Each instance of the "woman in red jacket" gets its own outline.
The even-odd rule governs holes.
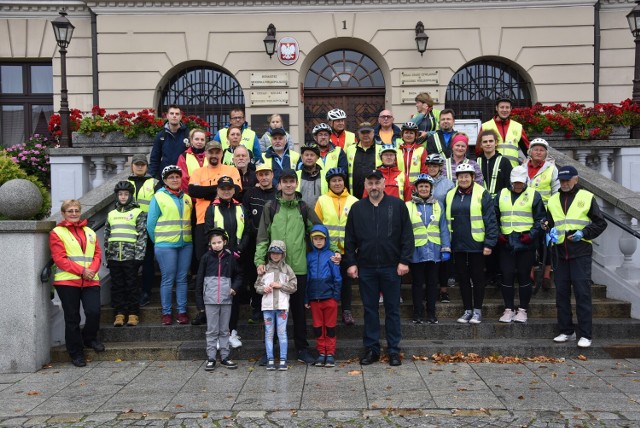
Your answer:
[[[86,366],[83,348],[88,347],[92,348],[97,352],[103,352],[106,347],[97,339],[100,317],[100,282],[97,274],[100,267],[101,257],[101,252],[95,232],[86,226],[87,220],[81,220],[81,203],[75,199],[62,202],[61,211],[64,219],[50,232],[49,241],[50,248],[55,267],[54,285],[61,301],[65,320],[65,335],[66,347],[74,365],[78,367]],[[82,303],[86,319],[84,328],[80,329],[80,303]]]

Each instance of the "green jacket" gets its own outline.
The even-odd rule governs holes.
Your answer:
[[[278,191],[276,197],[280,207],[272,218],[272,205],[276,201],[267,201],[264,208],[258,229],[256,250],[254,261],[256,266],[265,265],[269,243],[273,240],[283,240],[287,249],[285,261],[292,269],[296,275],[307,275],[307,269],[306,255],[307,251],[307,239],[313,225],[322,223],[317,216],[313,207],[307,206],[306,225],[298,207],[301,200],[301,194],[296,191],[296,197],[290,201],[282,200],[282,192]],[[337,252],[337,245],[331,241],[330,246],[331,251]]]

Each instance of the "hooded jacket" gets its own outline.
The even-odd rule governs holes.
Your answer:
[[[289,310],[289,296],[297,291],[297,278],[295,273],[289,265],[285,262],[287,250],[286,244],[282,241],[278,240],[272,240],[268,248],[275,247],[280,247],[285,251],[280,261],[276,263],[269,257],[265,267],[265,273],[258,276],[255,285],[257,293],[263,295],[261,310]],[[264,287],[268,281],[273,281],[278,282],[283,286],[280,288],[272,289],[271,293],[265,294]]]
[[[312,300],[324,300],[332,298],[339,302],[341,294],[342,280],[339,266],[335,265],[331,260],[333,252],[329,250],[330,237],[327,228],[323,225],[314,225],[310,232],[318,231],[323,233],[326,236],[324,248],[319,249],[312,245],[312,249],[307,255],[307,264],[308,268],[305,298],[305,304]]]
[[[532,189],[534,193],[532,207],[533,227],[527,232],[518,232],[514,231],[506,236],[508,243],[499,245],[504,245],[504,249],[514,252],[525,251],[532,251],[536,249],[542,229],[541,222],[546,219],[547,213],[540,195],[538,192]],[[500,210],[500,198],[505,197],[510,198],[512,204],[516,205],[516,202],[523,193],[517,193],[510,189],[503,189],[494,199],[496,217],[499,230],[501,226],[501,218],[503,214]],[[531,244],[525,244],[519,240],[524,233],[528,233],[531,237]],[[518,210],[519,205],[513,207]]]
[[[412,263],[430,262],[441,262],[441,251],[451,252],[450,243],[450,235],[448,228],[444,207],[432,194],[426,200],[420,197],[414,192],[411,201],[406,204],[414,204],[425,227],[431,223],[434,210],[434,205],[440,205],[441,215],[438,223],[440,230],[440,245],[430,241],[424,245],[419,247],[415,247],[412,259]]]
[[[175,134],[170,131],[168,122],[163,128],[155,137],[149,160],[149,174],[154,177],[160,180],[162,171],[166,166],[177,164],[178,158],[187,148],[189,130],[182,122]]]
[[[136,218],[136,242],[124,242],[112,239],[112,225],[108,218],[105,227],[104,234],[105,256],[106,260],[123,261],[137,261],[142,262],[145,258],[147,239],[147,232],[146,228],[147,216],[145,212],[140,212]],[[117,200],[115,209],[110,215],[114,212],[123,214],[128,212],[131,216],[135,215],[134,209],[140,208],[131,194],[126,204],[120,204]]]
[[[63,242],[56,232],[52,230],[49,235],[49,244],[52,258],[57,269],[74,274],[81,277],[80,279],[65,280],[58,282],[54,282],[54,285],[60,285],[80,287],[95,286],[100,286],[99,280],[85,280],[81,276],[85,268],[79,264],[70,260]],[[83,228],[87,225],[87,220],[84,219],[77,223],[72,223],[66,220],[61,221],[57,226],[67,228],[74,238],[79,244],[83,252],[86,250],[87,238]],[[95,249],[92,261],[88,268],[96,273],[99,271],[101,262],[101,250],[98,242],[95,242]],[[93,232],[94,237],[96,232]]]
[[[271,136],[272,128],[268,127],[267,131],[263,134],[259,141],[261,153],[265,153],[270,146],[271,148]],[[287,131],[285,138],[288,147],[295,149],[295,145],[291,136]]]
[[[200,262],[197,278],[198,289],[202,289],[204,304],[226,304],[231,305],[233,297],[231,293],[232,288],[236,293],[241,288],[243,280],[242,270],[229,249],[225,248],[220,251],[209,250],[203,256]]]

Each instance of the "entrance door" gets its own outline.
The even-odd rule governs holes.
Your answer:
[[[326,120],[327,111],[338,107],[347,113],[347,130],[355,131],[361,122],[366,121],[376,125],[379,112],[385,108],[385,87],[384,78],[381,71],[375,62],[367,56],[359,52],[350,50],[340,50],[327,53],[314,62],[305,78],[304,91],[304,101],[305,141],[313,141],[311,132],[314,126]]]

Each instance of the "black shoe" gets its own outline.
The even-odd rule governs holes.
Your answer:
[[[105,350],[105,345],[100,342],[96,339],[89,342],[84,342],[84,346],[88,348],[92,348],[95,352],[104,352]]]
[[[392,366],[398,366],[402,365],[402,362],[399,354],[395,353],[393,353],[389,355],[389,365]]]
[[[315,363],[316,362],[316,358],[315,358],[311,355],[307,349],[306,349],[299,351],[297,354],[297,360],[302,363],[309,365],[311,365]]]
[[[215,360],[208,360],[205,366],[205,371],[213,371],[215,370],[216,362]]]
[[[360,360],[360,364],[363,365],[369,365],[373,363],[378,361],[380,357],[381,356],[373,351],[374,350],[369,349]]]
[[[445,293],[440,293],[440,302],[443,303],[450,303],[450,298],[447,292],[443,292]]]
[[[194,325],[202,325],[207,323],[206,315],[206,311],[199,311],[194,319],[192,319],[191,324]]]
[[[143,307],[149,304],[150,302],[150,295],[147,293],[142,293],[142,294],[139,301],[139,306],[142,307]]]
[[[237,369],[238,367],[236,363],[231,360],[227,358],[228,359],[223,359],[220,364],[224,367],[230,369]]]
[[[431,316],[427,318],[427,323],[432,324],[438,324],[438,320],[435,316]]]
[[[263,354],[258,363],[259,366],[267,366],[268,360],[266,354]]]
[[[73,360],[72,361],[72,364],[77,367],[84,367],[87,365],[86,362],[85,358],[82,356],[71,359]]]

